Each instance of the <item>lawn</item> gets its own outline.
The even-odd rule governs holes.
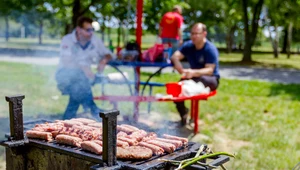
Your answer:
[[[228,169],[279,170],[291,169],[300,161],[300,123],[299,125],[300,116],[299,112],[300,108],[300,85],[286,85],[268,82],[221,79],[221,83],[218,92],[217,96],[213,97],[207,102],[202,102],[200,106],[201,110],[200,134],[192,138],[193,141],[206,143],[215,151],[225,151],[236,154],[236,158],[225,164]],[[41,115],[55,115],[60,116],[64,110],[67,100],[67,96],[61,96],[55,85],[54,76],[56,67],[50,66],[41,66],[3,62],[0,62],[0,74],[1,78],[0,87],[0,93],[2,98],[0,101],[0,118],[2,122],[7,122],[8,112],[8,105],[3,96],[19,94],[23,94],[27,97],[23,100],[24,106],[24,117],[34,119]],[[175,112],[175,106],[171,103],[154,103],[151,112],[161,112],[167,118],[179,116]],[[174,73],[167,73],[154,77],[153,81],[164,82],[178,80],[179,76]],[[122,110],[122,114],[131,114],[133,109],[129,107]],[[0,134],[0,139],[3,140],[4,132],[8,127],[1,127]],[[165,88],[155,88],[154,93],[165,93]],[[145,80],[148,74],[143,72],[142,79]],[[98,87],[97,85],[93,90],[99,95]],[[1,156],[5,148],[0,147]],[[142,109],[146,110],[146,105],[142,105]],[[4,166],[2,161],[0,168]],[[107,73],[113,70],[106,70]],[[116,94],[116,88],[113,88]]]
[[[291,59],[287,59],[286,54],[280,54],[278,58],[274,60],[274,56],[271,54],[253,54],[252,57],[253,62],[251,63],[241,63],[242,58],[242,54],[238,53],[234,53],[228,54],[224,53],[220,53],[220,64],[223,65],[235,65],[239,66],[244,65],[252,67],[261,68],[276,68],[295,69],[300,70],[300,55],[291,55]]]

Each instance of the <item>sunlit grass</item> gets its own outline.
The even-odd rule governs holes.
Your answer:
[[[292,57],[288,60],[286,54],[280,54],[278,58],[276,60],[272,54],[252,54],[252,57],[253,63],[243,63],[239,62],[242,60],[243,55],[240,53],[230,53],[232,54],[221,53],[220,56],[220,63],[224,65],[244,65],[254,67],[273,68],[287,68],[300,69],[300,55],[296,54],[290,56]]]

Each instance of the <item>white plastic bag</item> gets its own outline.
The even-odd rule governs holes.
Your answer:
[[[201,82],[199,82],[197,83],[192,80],[186,80],[182,81],[183,83],[181,93],[179,96],[189,97],[201,94],[206,94],[210,93],[210,89],[209,87],[205,87],[203,83]]]

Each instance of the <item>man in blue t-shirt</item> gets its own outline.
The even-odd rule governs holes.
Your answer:
[[[191,40],[186,42],[173,54],[171,59],[173,63],[175,69],[182,75],[181,80],[191,79],[197,82],[202,82],[205,87],[209,87],[211,91],[217,89],[219,82],[220,75],[219,74],[219,69],[218,58],[219,54],[217,49],[210,41],[206,39],[207,33],[206,26],[202,23],[197,23],[192,26],[191,32]],[[181,124],[184,125],[186,124],[187,117],[189,110],[185,107],[184,102],[175,102],[177,110],[180,114],[181,118]],[[191,68],[184,69],[180,61],[184,58],[185,56]]]

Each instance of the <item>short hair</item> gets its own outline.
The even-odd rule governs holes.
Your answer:
[[[172,10],[174,12],[178,11],[182,11],[182,7],[178,5],[175,5]]]
[[[206,32],[207,30],[207,29],[206,25],[200,22],[196,23],[191,27],[193,28],[197,26],[199,26],[203,29],[201,30]]]
[[[92,24],[93,20],[91,18],[83,16],[82,16],[78,18],[77,21],[77,26],[78,26],[82,28],[84,23],[86,22]]]

